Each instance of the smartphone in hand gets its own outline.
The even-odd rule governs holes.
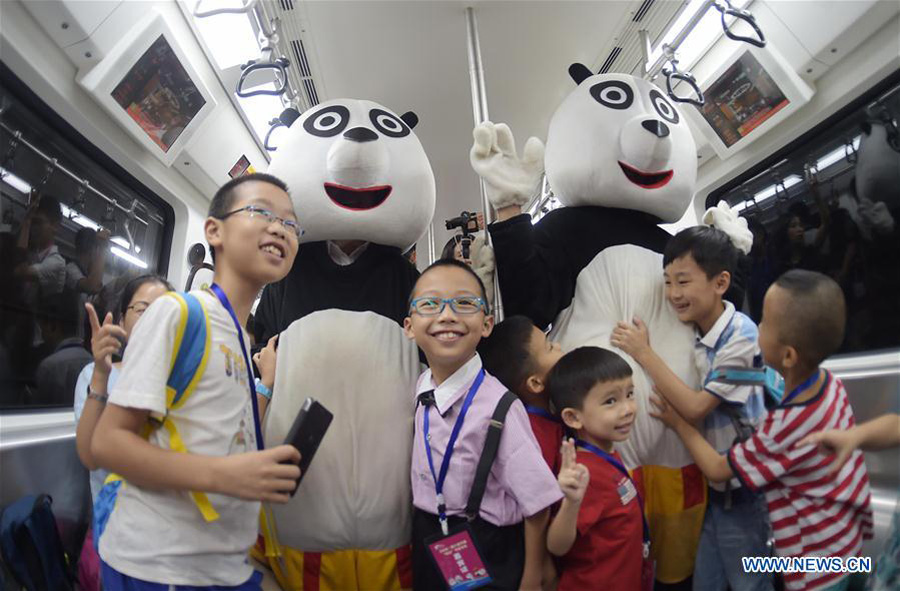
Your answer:
[[[297,486],[291,493],[291,497],[295,494],[300,482],[306,473],[315,454],[333,418],[332,414],[323,406],[312,398],[307,398],[301,408],[284,443],[294,446],[301,454],[300,466],[301,474],[297,482]]]

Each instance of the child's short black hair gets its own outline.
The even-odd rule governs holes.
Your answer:
[[[530,346],[534,325],[531,320],[523,316],[512,316],[495,325],[490,336],[482,339],[478,346],[478,351],[486,370],[514,393],[519,394],[529,376],[535,373],[536,365],[530,354]]]
[[[436,268],[445,267],[455,267],[463,269],[473,277],[477,282],[480,292],[480,296],[485,306],[486,314],[490,315],[490,306],[485,287],[483,282],[470,266],[458,260],[441,258],[434,262],[421,273],[412,288],[408,298],[407,305],[408,309],[410,308],[414,297],[419,280],[430,271]]]
[[[566,408],[582,409],[584,399],[596,384],[622,379],[632,376],[632,369],[622,357],[610,350],[592,346],[585,346],[577,348],[563,356],[549,372],[547,380],[547,388],[554,411],[559,414]]]
[[[782,274],[773,284],[786,291],[789,297],[786,309],[780,311],[780,321],[777,331],[783,344],[794,347],[803,362],[810,368],[818,367],[820,363],[839,349],[844,339],[846,312],[844,294],[837,282],[824,274],[807,270],[795,269]]]
[[[247,182],[255,181],[268,183],[288,193],[287,185],[280,179],[272,175],[264,173],[252,173],[232,179],[218,189],[210,203],[208,213],[208,217],[220,219],[232,210],[235,198],[235,194],[234,189]]]
[[[677,259],[689,254],[697,264],[705,273],[709,280],[726,270],[734,276],[739,256],[739,252],[725,232],[714,227],[701,225],[688,228],[681,231],[669,239],[664,251],[663,266],[667,266]]]
[[[207,216],[213,218],[222,219],[233,210],[234,203],[236,195],[234,190],[239,186],[247,182],[254,181],[268,183],[288,193],[287,185],[280,179],[272,175],[264,173],[251,173],[232,179],[218,189],[210,203]],[[215,262],[215,249],[210,246],[210,252],[214,264]]]

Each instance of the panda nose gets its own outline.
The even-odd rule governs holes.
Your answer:
[[[379,139],[378,138],[377,134],[368,128],[359,126],[351,129],[343,133],[343,137],[349,140],[362,143]]]
[[[670,132],[668,126],[663,122],[656,120],[646,120],[641,123],[642,127],[659,138],[663,138],[668,136]]]

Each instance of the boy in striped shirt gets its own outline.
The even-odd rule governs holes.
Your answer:
[[[846,313],[842,290],[833,280],[823,274],[802,270],[792,270],[780,277],[766,293],[763,308],[763,318],[759,328],[759,342],[765,362],[784,375],[786,394],[780,405],[769,413],[751,438],[734,446],[726,455],[721,455],[670,406],[660,399],[652,399],[659,411],[653,414],[677,432],[708,479],[715,482],[722,482],[736,476],[748,489],[763,491],[768,505],[777,552],[780,556],[797,557],[821,556],[846,558],[860,555],[863,540],[872,537],[872,518],[868,477],[861,452],[855,451],[845,465],[835,473],[830,472],[832,457],[813,445],[796,445],[810,433],[824,429],[849,429],[855,422],[842,382],[818,364],[838,349],[843,339]],[[791,590],[844,590],[848,583],[848,572],[785,572],[785,586]]]

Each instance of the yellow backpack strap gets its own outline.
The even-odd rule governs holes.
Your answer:
[[[181,438],[174,422],[169,415],[169,411],[182,407],[194,391],[207,366],[211,347],[211,333],[207,311],[198,298],[189,293],[177,293],[171,292],[166,295],[175,299],[179,304],[181,311],[177,328],[170,366],[170,373],[166,388],[167,400],[165,417],[154,417],[168,433],[170,449],[183,454],[188,452]],[[206,521],[214,521],[220,517],[215,510],[204,492],[191,491],[191,496]]]

